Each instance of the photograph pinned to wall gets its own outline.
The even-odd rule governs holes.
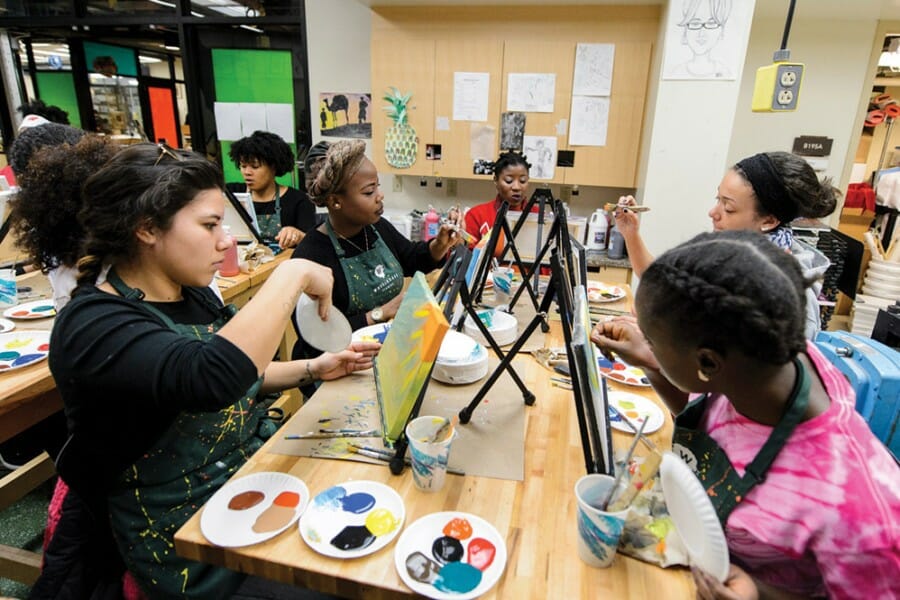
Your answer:
[[[501,114],[501,123],[500,146],[501,151],[522,151],[526,120],[526,115],[522,112],[506,112]]]
[[[752,18],[752,4],[730,0],[673,0],[669,5],[666,26],[666,40],[664,54],[663,79],[672,80],[735,80],[740,73]]]
[[[427,144],[425,156],[426,160],[440,160],[442,157],[442,144]]]
[[[554,112],[555,81],[556,75],[552,73],[509,73],[508,78],[507,111],[534,112],[545,112],[550,113]]]
[[[555,173],[555,169],[557,149],[557,138],[554,136],[530,136],[526,135],[523,139],[523,153],[531,166],[529,173],[530,179],[552,179]]]
[[[320,132],[321,136],[348,138],[370,139],[372,134],[371,115],[371,93],[319,93],[319,110]]]
[[[573,96],[570,115],[569,144],[573,146],[606,146],[610,103],[609,97],[595,96]]]
[[[473,174],[478,175],[493,175],[494,169],[494,165],[493,161],[485,159],[477,159],[473,161]]]
[[[573,83],[573,95],[609,96],[611,92],[615,44],[585,44],[577,43]]]

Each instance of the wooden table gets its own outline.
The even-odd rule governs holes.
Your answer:
[[[10,372],[0,374],[0,442],[6,441],[62,409],[62,402],[46,360]],[[53,460],[44,452],[37,457],[0,479],[0,510],[7,508],[55,474]],[[250,273],[227,278],[216,278],[224,300],[242,306],[252,297],[278,264],[289,258],[290,253],[285,252]],[[40,573],[41,555],[17,548],[0,545],[0,576],[32,584]],[[17,282],[20,289],[24,286],[31,286],[33,298],[19,298],[23,301],[51,296],[48,279],[38,271],[18,277]],[[23,329],[51,329],[53,319],[39,319],[31,321],[16,321],[16,331]],[[299,393],[295,389],[290,402],[294,405],[299,404]],[[290,352],[289,342],[284,340],[282,351]],[[294,333],[289,325],[288,332]]]
[[[663,569],[619,554],[608,569],[589,568],[577,557],[576,504],[573,490],[576,481],[585,471],[572,392],[551,386],[549,371],[530,360],[527,371],[519,373],[537,397],[536,405],[522,408],[526,415],[525,481],[449,475],[443,491],[431,495],[415,490],[409,468],[396,477],[384,466],[347,461],[282,455],[270,452],[274,439],[261,448],[234,477],[262,471],[287,472],[304,480],[312,495],[351,479],[368,479],[388,484],[405,499],[406,525],[431,512],[454,510],[474,513],[491,522],[506,539],[508,560],[504,575],[485,597],[492,598],[574,598],[597,597],[626,598],[693,598],[696,592],[688,570],[681,568]],[[295,527],[263,543],[243,548],[228,549],[212,546],[200,532],[199,512],[175,534],[176,551],[181,556],[286,583],[294,584],[350,598],[391,598],[412,596],[395,571],[393,552],[396,541],[378,553],[352,560],[333,559],[318,554],[305,545]],[[664,427],[650,436],[661,448],[670,446],[673,424],[669,417]],[[562,337],[558,322],[552,322],[546,346],[562,346]],[[650,388],[627,387],[627,391],[659,401]],[[632,437],[614,430],[614,443],[618,448],[627,445]],[[301,411],[319,409],[315,395]],[[628,301],[603,306],[613,310],[627,308]],[[626,389],[610,381],[610,389]],[[325,385],[341,385],[340,380]]]

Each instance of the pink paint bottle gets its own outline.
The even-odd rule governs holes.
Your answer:
[[[430,205],[429,211],[424,218],[425,225],[424,230],[424,240],[428,241],[436,236],[440,227],[440,218],[437,212]]]
[[[220,275],[228,277],[238,275],[240,272],[239,261],[238,263],[237,241],[230,233],[230,228],[227,226],[222,226],[230,243],[229,247],[225,252],[225,257],[219,271]]]

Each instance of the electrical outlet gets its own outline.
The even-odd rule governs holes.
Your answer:
[[[797,73],[792,70],[786,70],[781,72],[780,82],[783,87],[791,87],[796,83],[797,79]]]
[[[446,197],[457,197],[457,179],[448,179],[446,182]]]
[[[804,68],[803,63],[775,62],[774,64],[760,67],[757,71],[751,107],[754,112],[769,112],[792,111],[797,109]]]
[[[402,177],[398,175],[392,175],[392,191],[399,193],[403,191],[403,186]]]
[[[790,105],[794,97],[794,95],[792,91],[788,89],[781,89],[778,93],[776,100],[779,105],[785,106]]]

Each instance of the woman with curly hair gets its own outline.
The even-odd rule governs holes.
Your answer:
[[[228,184],[227,188],[233,192],[246,192],[250,194],[256,214],[262,238],[268,243],[276,244],[282,249],[295,247],[303,238],[307,231],[315,226],[315,208],[302,191],[277,183],[274,179],[294,170],[294,155],[289,145],[278,135],[264,131],[256,131],[251,135],[232,143],[229,153],[231,159],[240,170],[245,184]]]

